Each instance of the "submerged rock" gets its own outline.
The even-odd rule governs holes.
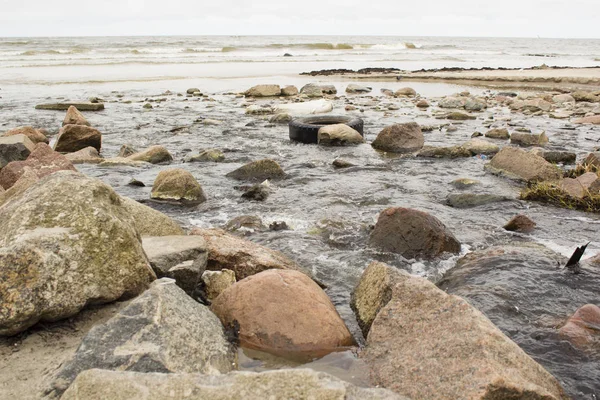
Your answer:
[[[165,278],[153,283],[150,288],[107,322],[93,327],[83,340],[78,350],[56,375],[49,393],[49,398],[58,398],[69,386],[81,372],[94,369],[143,372],[182,373],[196,372],[212,375],[231,371],[235,362],[235,353],[225,337],[222,325],[214,314],[206,307],[196,302],[177,286],[173,280]]]
[[[12,129],[4,133],[2,136],[7,137],[17,135],[23,135],[27,137],[31,142],[35,144],[40,143],[49,143],[49,139],[40,129],[36,129],[30,126],[23,126],[25,127],[20,127]]]
[[[533,231],[536,227],[536,223],[524,214],[519,214],[510,219],[504,226],[503,228],[508,231],[511,231],[525,233],[529,233]]]
[[[229,373],[224,375],[170,374],[123,372],[96,370],[82,372],[61,400],[96,400],[99,395],[104,399],[119,400],[145,399],[150,400],[174,400],[171,393],[185,393],[186,398],[220,400],[240,399],[249,400],[282,399],[347,400],[408,400],[403,397],[384,389],[370,389],[358,387],[322,372],[318,372],[311,369],[283,369],[258,373],[246,371]]]
[[[560,179],[562,175],[559,169],[541,157],[518,148],[510,147],[504,147],[501,151],[492,158],[491,162],[486,165],[486,169],[494,173],[506,176],[513,179],[522,180],[529,182],[548,181],[555,181]]]
[[[544,147],[549,141],[549,140],[544,131],[540,134],[536,134],[520,133],[517,132],[512,134],[510,138],[511,144],[516,144],[522,146],[539,146]]]
[[[249,163],[225,175],[228,177],[240,180],[259,180],[261,181],[269,179],[280,179],[284,178],[286,174],[284,172],[276,161],[269,159],[264,159]]]
[[[179,168],[164,170],[159,173],[154,182],[151,193],[151,198],[156,200],[171,201],[191,205],[196,205],[206,201],[206,197],[202,188],[190,172]]]
[[[417,157],[445,158],[452,158],[471,157],[472,153],[467,149],[461,146],[443,147],[425,146],[417,153]]]
[[[335,159],[332,163],[333,167],[337,169],[349,168],[350,167],[355,166],[355,165],[345,160],[341,159]]]
[[[65,117],[62,124],[63,126],[68,125],[81,125],[90,126],[90,124],[77,108],[71,105],[68,109]]]
[[[225,326],[231,326],[236,320],[239,325],[239,338],[241,346],[264,351],[285,357],[313,358],[317,356],[323,356],[335,350],[357,344],[326,294],[313,280],[298,271],[277,269],[264,271],[239,281],[227,289],[213,301],[211,309],[221,320]]]
[[[34,149],[36,145],[25,135],[20,134],[6,137],[0,137],[0,168],[4,168],[8,163],[15,161],[21,161],[26,159]]]
[[[152,146],[140,152],[127,156],[127,160],[132,161],[138,161],[147,162],[153,164],[168,163],[172,161],[173,157],[165,147],[158,145]],[[123,148],[120,150],[123,151]]]
[[[440,255],[445,252],[458,253],[461,247],[460,243],[442,222],[432,215],[417,210],[405,208],[389,208],[381,212],[369,240],[369,245],[384,251],[400,254],[406,258],[421,258],[430,259]]]
[[[35,109],[48,110],[63,111],[67,111],[72,106],[76,108],[80,111],[99,111],[104,110],[105,107],[103,103],[77,103],[70,102],[66,103],[55,103],[39,104],[35,106]]]
[[[15,196],[0,208],[0,282],[0,335],[12,335],[24,330],[40,321],[54,321],[74,315],[87,305],[107,303],[125,296],[138,295],[156,277],[149,266],[131,217],[122,206],[121,200],[112,188],[101,182],[70,171],[60,171],[38,181],[22,193]]]
[[[413,399],[509,399],[568,399],[554,377],[546,371],[497,328],[480,312],[460,297],[449,295],[424,278],[414,276],[388,266],[389,273],[396,274],[389,301],[379,300],[369,306],[381,307],[370,328],[366,346],[360,356],[370,367],[372,384],[387,388]],[[390,290],[370,289],[361,288],[378,296],[387,296]],[[367,282],[358,284],[381,286],[380,282],[368,275],[363,277]]]
[[[583,349],[595,348],[597,352],[600,352],[600,307],[594,304],[586,304],[578,309],[569,319],[565,325],[560,329],[559,333],[576,346]]]
[[[505,196],[502,196],[490,194],[459,193],[454,193],[448,195],[446,199],[446,203],[450,206],[456,208],[470,208],[483,205],[492,203],[513,200]]]
[[[221,162],[225,160],[225,155],[221,150],[215,149],[210,149],[202,151],[200,154],[190,156],[186,158],[185,162]]]
[[[417,123],[411,122],[412,123],[396,124],[384,128],[378,135],[376,139],[372,143],[372,147],[379,150],[395,153],[408,153],[417,151],[423,147],[424,143],[424,137],[422,131]]]
[[[216,271],[224,269],[229,269],[234,271],[238,281],[250,276],[269,269],[288,269],[295,270],[310,274],[310,273],[278,251],[270,249],[255,243],[230,234],[220,229],[204,229],[196,228],[190,233],[193,235],[200,235],[205,239],[208,245],[208,259],[207,270],[212,270]]]
[[[451,184],[455,187],[459,189],[465,189],[481,183],[479,181],[468,178],[460,178],[451,182]]]
[[[243,215],[234,218],[227,222],[223,228],[228,231],[235,232],[240,230],[244,231],[262,231],[267,229],[260,218],[256,216],[247,215]]]

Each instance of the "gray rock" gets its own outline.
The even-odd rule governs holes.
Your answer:
[[[73,164],[85,164],[83,163],[96,164],[101,162],[104,160],[95,148],[90,146],[72,153],[68,153],[64,156]]]
[[[206,267],[208,257],[207,250],[207,245],[204,239],[198,236],[161,236],[157,237],[146,237],[142,239],[142,245],[147,256],[151,266],[158,277],[167,277],[175,279],[178,286],[191,295],[194,291]],[[181,266],[181,264],[187,261],[191,262]],[[185,277],[185,281],[180,279]]]
[[[394,93],[395,96],[401,96],[414,97],[417,95],[416,91],[412,88],[408,87],[404,87],[397,90]]]
[[[227,222],[223,228],[228,231],[233,232],[239,231],[241,230],[245,232],[248,231],[252,232],[257,231],[263,231],[267,229],[260,218],[256,216],[247,215],[243,215],[234,218]]]
[[[464,108],[466,101],[466,99],[459,97],[449,96],[451,97],[446,97],[440,100],[438,104],[439,108],[448,108],[459,109]]]
[[[0,168],[4,168],[9,163],[13,161],[21,161],[26,160],[35,147],[35,144],[25,135],[20,134],[4,137],[0,137]]]
[[[103,103],[72,103],[54,103],[40,104],[35,106],[35,109],[48,110],[67,111],[72,106],[76,108],[80,111],[101,111],[105,108]]]
[[[264,159],[249,163],[225,175],[228,177],[240,180],[258,180],[262,181],[268,179],[280,179],[284,178],[286,174],[284,172],[276,161],[269,159]]]
[[[367,93],[372,91],[371,87],[362,86],[357,84],[350,84],[346,87],[345,91],[348,93]]]
[[[72,316],[88,305],[107,303],[125,296],[133,296],[143,291],[155,276],[148,263],[132,218],[122,206],[121,200],[111,187],[99,181],[71,171],[60,171],[34,182],[26,191],[14,196],[0,208],[0,317],[0,335],[12,335],[22,331],[40,321],[54,321]]]
[[[132,218],[134,227],[140,236],[159,236],[184,235],[184,232],[180,225],[166,215],[134,200],[126,197],[121,197],[121,205]]]
[[[471,157],[471,151],[461,146],[443,147],[425,146],[417,153],[417,157],[444,158],[449,158],[451,159],[465,157]]]
[[[485,137],[497,139],[509,139],[510,135],[507,129],[505,128],[495,128],[497,129],[492,129],[485,133]]]
[[[485,155],[492,155],[498,153],[500,150],[499,146],[482,139],[473,138],[467,142],[461,145],[462,147],[471,152],[472,155],[484,154]]]
[[[221,162],[225,160],[225,155],[221,150],[215,149],[209,149],[201,152],[201,153],[187,157],[185,161],[188,162]]]
[[[466,100],[464,107],[466,111],[481,111],[487,108],[487,104],[485,100],[472,97],[471,97]]]
[[[61,400],[97,400],[99,395],[103,399],[120,400],[180,400],[184,397],[173,397],[173,393],[181,393],[188,400],[199,400],[203,399],[220,400],[242,399],[247,400],[284,399],[337,400],[409,400],[386,389],[374,389],[360,388],[322,372],[318,372],[310,369],[284,369],[259,373],[246,371],[214,376],[191,374],[146,374],[131,372],[114,372],[95,369],[81,373]]]
[[[148,148],[140,152],[135,153],[127,156],[127,160],[132,161],[138,161],[147,162],[153,164],[168,163],[173,160],[173,157],[165,147],[159,145],[155,145]],[[123,151],[123,146],[120,150]]]
[[[285,86],[285,87],[281,89],[281,94],[284,96],[294,96],[298,95],[299,92],[296,86],[290,85],[289,86]]]
[[[545,146],[549,141],[548,137],[546,136],[545,132],[538,134],[520,133],[516,132],[511,135],[510,140],[511,144],[516,144],[522,146]]]
[[[251,88],[244,92],[245,96],[252,97],[268,97],[277,96],[281,95],[281,89],[279,85],[267,84],[263,84],[261,85],[257,85]]]
[[[422,148],[424,144],[424,137],[422,131],[417,123],[411,122],[412,123],[396,124],[384,128],[378,135],[374,142],[372,143],[372,147],[379,150],[395,153],[407,153],[416,151]]]
[[[484,194],[462,193],[458,194],[454,193],[455,194],[449,194],[446,199],[446,203],[450,206],[456,208],[470,208],[478,206],[492,203],[513,200],[505,196],[502,196],[490,194]]]
[[[223,327],[217,317],[206,307],[193,300],[170,279],[164,278],[153,283],[147,291],[134,300],[106,323],[93,327],[83,340],[76,353],[56,375],[47,394],[51,398],[58,398],[70,385],[81,372],[96,368],[107,370],[168,373],[170,372],[216,374],[230,372],[235,364],[235,352],[224,336]]]

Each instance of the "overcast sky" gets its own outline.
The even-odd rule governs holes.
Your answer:
[[[244,1],[224,0],[78,0],[0,0],[0,36],[179,35],[380,35],[407,36],[468,36],[600,38],[600,0],[454,0],[334,0],[248,0]]]

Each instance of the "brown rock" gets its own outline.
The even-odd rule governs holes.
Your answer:
[[[263,84],[261,85],[257,85],[247,90],[244,94],[249,97],[266,97],[277,96],[281,95],[281,89],[279,85],[267,84]]]
[[[62,170],[66,170],[77,171],[72,164],[67,158],[59,153],[54,151],[46,143],[39,143],[25,161],[15,161],[10,163],[5,167],[0,170],[0,185],[7,189],[13,186],[18,179],[23,175],[25,168],[29,167],[40,178]]]
[[[318,130],[318,143],[324,145],[333,145],[356,144],[364,143],[364,139],[360,133],[347,125],[343,124],[334,124],[332,125],[325,125]]]
[[[501,151],[492,158],[491,162],[486,165],[486,169],[494,173],[504,175],[511,178],[529,182],[548,181],[556,181],[560,179],[562,175],[559,169],[541,157],[518,148],[510,147],[504,147]]]
[[[139,161],[153,163],[151,164],[167,163],[173,160],[173,157],[165,147],[158,145],[152,146],[140,152],[127,156],[127,160],[134,161]],[[120,151],[122,152],[124,151],[123,146]]]
[[[131,145],[127,144],[123,144],[120,149],[118,154],[117,157],[124,158],[128,157],[137,153],[138,153]]]
[[[74,164],[80,164],[87,163],[96,164],[105,160],[101,157],[98,152],[95,148],[90,146],[75,152],[66,154],[65,157]]]
[[[417,93],[416,92],[413,88],[408,87],[404,87],[395,91],[394,95],[397,96],[403,96],[412,97],[416,96]]]
[[[398,253],[407,258],[419,258],[431,259],[445,252],[458,253],[461,247],[460,243],[441,221],[427,213],[413,209],[403,208],[388,208],[381,213],[369,240],[369,245],[384,251]]]
[[[498,128],[496,129],[492,129],[485,133],[485,137],[497,139],[509,139],[510,135],[507,129],[503,128]]]
[[[288,85],[290,86],[285,86],[285,87],[281,89],[281,94],[284,96],[293,96],[298,95],[299,92],[297,87],[292,85]]]
[[[528,233],[532,232],[535,229],[536,223],[524,214],[519,214],[510,219],[504,227],[505,230],[517,232]]]
[[[600,152],[594,152],[589,154],[583,162],[582,164],[585,165],[589,165],[593,166],[598,167],[600,168]]]
[[[164,170],[159,173],[154,182],[151,193],[151,198],[157,200],[181,202],[186,204],[195,205],[206,201],[206,197],[200,185],[190,172],[179,168]]]
[[[90,124],[76,107],[70,106],[67,111],[65,118],[62,124],[63,126],[68,125],[81,125],[90,126]]]
[[[566,324],[560,329],[559,333],[566,338],[577,347],[582,348],[595,347],[600,349],[600,307],[593,304],[586,304],[577,310],[574,315],[570,317]]]
[[[34,128],[30,126],[21,127],[15,128],[5,132],[3,136],[10,136],[17,135],[21,134],[26,136],[31,142],[35,144],[40,143],[49,143],[49,140],[45,134],[40,130]]]
[[[550,141],[544,131],[540,134],[517,133],[516,132],[511,135],[510,139],[511,143],[523,146],[544,146]]]
[[[375,140],[372,144],[372,147],[379,150],[395,153],[408,153],[416,151],[422,148],[424,144],[424,137],[420,127],[417,123],[411,122],[412,123],[396,124],[386,127],[380,132]]]
[[[589,193],[590,186],[600,179],[596,173],[592,172],[588,172],[574,179],[572,178],[566,178],[561,181],[559,185],[562,190],[566,192],[573,197],[582,198]]]
[[[281,179],[285,177],[285,173],[276,161],[269,159],[264,159],[249,163],[225,175],[229,177],[240,180],[260,180],[260,181],[268,179]]]
[[[325,292],[309,277],[299,272],[290,270],[268,270],[241,280],[223,292],[213,303],[211,308],[225,326],[231,326],[236,320],[239,324],[239,337],[241,346],[260,350],[287,357],[307,357],[322,356],[338,349],[356,345],[355,341]]]
[[[21,161],[26,159],[35,148],[35,144],[24,135],[13,135],[8,137],[0,137],[0,168],[4,168],[8,163],[15,161]]]
[[[416,103],[416,107],[424,109],[430,107],[430,105],[424,98]]]
[[[593,115],[595,116],[590,116],[577,119],[573,121],[574,123],[585,124],[591,124],[600,125],[600,115]]]
[[[413,399],[436,400],[465,399],[526,399],[551,400],[568,398],[555,378],[532,359],[486,318],[483,314],[461,298],[447,294],[426,279],[410,275],[397,269],[391,300],[379,311],[368,334],[366,347],[360,355],[367,363],[371,371],[371,381],[373,385],[384,387]]]
[[[100,152],[101,147],[102,134],[97,130],[88,126],[82,125],[74,125],[72,124],[63,126],[60,131],[55,145],[54,150],[58,152],[75,152],[89,146],[93,147]]]

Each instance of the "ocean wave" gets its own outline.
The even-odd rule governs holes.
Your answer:
[[[540,53],[525,53],[527,54],[523,54],[523,56],[530,57],[541,57],[554,58],[559,56],[560,55],[549,53],[550,54]]]
[[[81,54],[86,53],[90,51],[90,49],[80,46],[76,46],[72,48],[67,50],[60,49],[60,50],[51,49],[47,50],[29,50],[21,53],[18,55],[24,56],[47,55],[60,55],[77,54]]]
[[[27,45],[31,42],[29,41],[4,41],[0,40],[0,45],[11,46],[18,46]]]

